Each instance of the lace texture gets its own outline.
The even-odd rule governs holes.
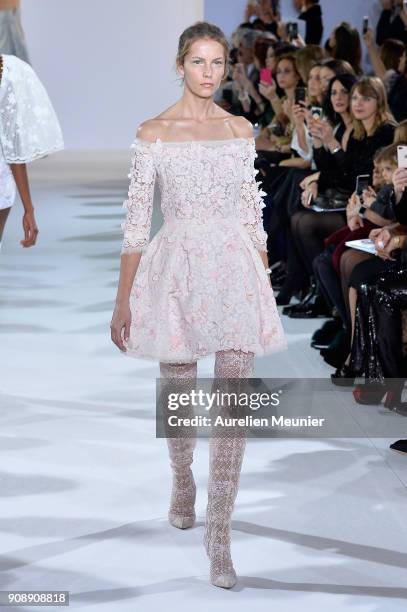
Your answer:
[[[150,145],[139,142],[132,145],[135,150],[132,160],[129,176],[130,182],[127,199],[124,201],[123,206],[126,210],[126,219],[121,225],[124,235],[121,253],[127,253],[142,252],[148,243],[151,226],[153,203],[154,189],[156,174],[155,163],[152,154]]]
[[[126,348],[128,355],[172,363],[187,363],[220,350],[241,350],[262,355],[286,348],[286,342],[273,293],[258,250],[267,242],[261,219],[262,201],[255,178],[253,163],[256,154],[254,140],[241,138],[228,141],[208,141],[173,143],[136,141],[130,176],[129,196],[123,206],[127,208],[122,253],[143,251],[130,295],[131,320],[130,335]],[[155,179],[157,175],[159,184],[164,224],[149,243]]]
[[[61,129],[48,95],[39,79],[29,64],[12,55],[3,55],[3,74],[0,89],[0,141],[6,163],[27,163],[59,150],[64,147]]]
[[[210,575],[211,581],[214,585],[226,588],[232,587],[236,581],[236,575],[231,557],[231,520],[240,480],[240,476],[246,443],[246,434],[244,429],[237,429],[232,426],[223,426],[221,436],[211,436],[209,443],[209,465],[208,498],[204,534],[204,544],[210,560]],[[240,351],[220,351],[216,353],[213,389],[225,393],[240,393],[244,391],[244,379],[253,377],[254,363],[254,354]],[[236,416],[236,406],[218,406],[217,412],[212,415],[212,419],[219,415],[225,418]]]
[[[240,480],[240,476],[246,443],[246,433],[244,429],[225,426],[222,430],[222,435],[211,436],[209,443],[209,464],[208,497],[203,541],[210,563],[210,579],[213,585],[230,589],[236,582],[237,578],[231,556],[231,520]],[[192,527],[195,521],[195,512],[196,486],[190,466],[193,461],[193,453],[196,443],[196,429],[186,428],[185,437],[173,438],[167,437],[170,461],[173,474],[173,485],[168,516],[172,525],[179,528]],[[253,377],[254,367],[254,353],[230,350],[216,352],[212,392],[217,391],[238,394],[244,391],[245,379]],[[196,387],[197,364],[174,364],[160,363],[160,374],[168,384],[164,384],[160,400],[166,405],[169,392],[187,392]],[[213,420],[220,415],[224,418],[236,416],[234,405],[229,406],[218,406],[211,416]],[[193,411],[190,405],[177,409],[178,416],[193,417]]]
[[[192,527],[195,522],[196,516],[194,507],[196,498],[196,487],[193,475],[190,467],[193,461],[193,452],[196,445],[196,428],[186,427],[184,437],[170,437],[167,427],[167,442],[173,479],[170,505],[168,516],[170,523],[174,526],[181,529]],[[170,413],[168,408],[168,393],[187,393],[196,388],[197,362],[189,364],[160,364],[160,375],[168,384],[162,385],[160,401],[163,407],[164,423],[168,423],[167,419]],[[177,415],[183,418],[190,418],[194,415],[190,406],[181,406],[177,411]],[[176,431],[181,434],[180,427]]]

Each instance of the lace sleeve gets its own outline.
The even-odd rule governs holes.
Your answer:
[[[263,227],[262,214],[262,210],[265,206],[262,196],[268,195],[257,184],[261,181],[256,181],[257,171],[254,166],[254,162],[257,156],[254,139],[248,141],[248,145],[243,154],[243,173],[240,196],[240,220],[245,226],[256,248],[261,251],[267,251],[266,242],[267,244],[267,235]]]
[[[135,151],[132,159],[130,173],[128,176],[130,180],[127,199],[124,201],[123,206],[127,211],[125,220],[121,225],[124,235],[121,252],[121,254],[128,253],[142,252],[149,242],[149,237],[151,226],[155,180],[156,176],[156,170],[150,143],[136,139],[132,147]]]

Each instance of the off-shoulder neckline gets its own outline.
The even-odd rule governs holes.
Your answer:
[[[147,141],[136,137],[134,141],[136,143],[140,143],[148,145],[154,145],[158,143],[165,144],[171,144],[177,145],[188,144],[221,143],[231,143],[241,141],[252,142],[256,141],[254,137],[237,137],[226,139],[221,139],[195,140],[173,141],[164,141],[157,137],[155,141]]]

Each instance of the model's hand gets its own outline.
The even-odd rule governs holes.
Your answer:
[[[35,219],[34,210],[24,212],[22,224],[24,231],[24,239],[19,242],[25,248],[33,246],[36,242],[39,231]]]
[[[131,313],[129,304],[123,305],[116,304],[116,306],[114,310],[110,327],[111,331],[111,338],[114,343],[120,350],[125,352],[126,348],[124,344],[124,340],[128,340],[130,331],[131,317]]]

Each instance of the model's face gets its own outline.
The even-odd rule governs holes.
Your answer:
[[[275,70],[276,60],[275,53],[273,47],[270,46],[267,51],[266,58],[266,67],[269,68],[273,73]]]
[[[329,88],[329,84],[331,80],[335,75],[335,72],[329,68],[325,67],[321,67],[320,70],[320,76],[321,90],[323,94],[327,93]]]
[[[393,174],[396,170],[397,166],[393,164],[389,161],[385,161],[380,164],[382,177],[384,182],[388,185],[392,183]]]
[[[310,70],[307,86],[308,86],[308,93],[310,97],[318,98],[321,94],[320,68],[321,67],[315,67]]]
[[[194,42],[184,60],[184,65],[179,67],[180,74],[184,77],[186,86],[196,94],[202,97],[211,97],[220,86],[225,69],[225,57],[224,50],[221,44],[214,40],[201,39]]]
[[[340,81],[334,81],[331,91],[331,103],[333,108],[336,113],[341,114],[346,113],[349,109],[350,95],[347,89],[342,85]]]
[[[299,77],[297,73],[294,68],[293,64],[290,60],[284,59],[279,62],[276,73],[277,82],[280,88],[284,90],[289,89],[295,88],[299,81]]]
[[[376,97],[362,95],[358,90],[355,90],[352,95],[351,104],[352,112],[355,118],[361,121],[368,120],[372,118],[376,115],[378,109],[378,105]]]

